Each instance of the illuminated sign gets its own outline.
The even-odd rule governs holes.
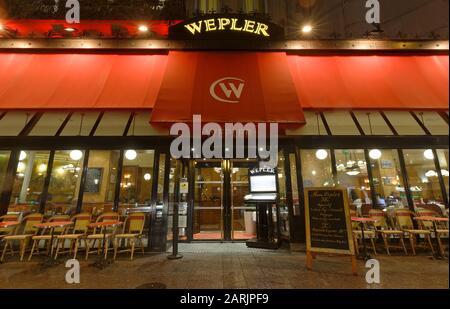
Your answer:
[[[265,39],[282,39],[284,35],[284,30],[280,27],[268,21],[259,19],[252,16],[241,14],[234,14],[218,15],[217,14],[201,16],[178,24],[171,27],[169,37],[173,39],[248,39],[249,37]]]

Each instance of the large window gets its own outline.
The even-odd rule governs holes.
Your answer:
[[[76,208],[78,203],[78,199],[83,163],[84,152],[79,150],[72,150],[70,151],[56,151],[55,154],[49,187],[47,201],[45,209],[45,214],[49,215],[60,214],[72,214],[76,213]]]
[[[10,203],[9,210],[11,212],[18,212],[39,211],[39,207],[41,200],[42,193],[47,172],[50,151],[21,151],[19,157],[19,162],[16,171]]]
[[[256,12],[254,11],[263,13],[266,12],[266,0],[243,0],[243,10],[248,13],[254,12]]]
[[[372,173],[376,196],[376,203],[379,209],[391,206],[400,207],[408,207],[401,169],[397,150],[381,150],[373,149],[368,153],[371,159]]]
[[[92,213],[96,215],[102,212],[112,210],[114,201],[115,186],[116,184],[118,163],[120,152],[118,151],[99,151],[95,150],[89,152],[89,158],[86,173],[86,179],[84,189],[83,202],[82,211]]]
[[[319,187],[330,187],[334,186],[330,150],[319,149],[321,150],[300,150],[302,170],[303,184],[304,188]]]
[[[221,9],[220,6],[220,1],[218,0],[197,0],[197,10],[201,11],[206,13],[214,11],[217,12]]]
[[[120,205],[119,210],[122,214],[129,208],[133,208],[143,206],[150,206],[152,195],[152,190],[154,163],[154,150],[126,150],[125,152],[122,173],[122,177],[120,187]]]
[[[0,194],[1,194],[3,190],[3,186],[5,178],[10,155],[10,152],[8,151],[0,151]]]
[[[433,152],[429,150],[420,149],[422,150],[404,150],[404,157],[410,186],[415,207],[420,207],[426,204],[437,204],[442,205],[443,201],[441,189],[435,164]]]
[[[440,164],[441,170],[445,185],[445,187],[447,194],[447,198],[449,198],[449,150],[447,149],[445,150],[439,150],[437,151]]]
[[[370,184],[367,169],[367,164],[365,158],[364,150],[335,150],[338,184],[339,186],[347,189],[350,205],[360,210],[363,205],[368,205],[372,204],[370,189]]]

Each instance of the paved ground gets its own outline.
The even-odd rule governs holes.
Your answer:
[[[432,260],[427,256],[407,257],[401,255],[389,257],[385,255],[378,255],[381,266],[381,285],[368,285],[365,281],[365,270],[363,261],[359,261],[360,276],[352,276],[349,258],[341,257],[319,256],[314,266],[314,271],[306,271],[305,266],[305,257],[304,253],[281,250],[275,252],[255,249],[247,249],[244,244],[185,244],[179,247],[185,258],[173,261],[167,259],[167,254],[155,254],[137,258],[132,262],[123,257],[104,270],[99,270],[88,265],[93,261],[81,261],[81,283],[76,286],[65,284],[65,264],[41,271],[39,257],[32,262],[19,262],[15,259],[9,259],[0,265],[0,288],[133,288],[150,283],[162,283],[169,288],[179,289],[194,288],[271,288],[275,289],[282,288],[311,289],[330,288],[335,289],[348,288],[352,289],[367,288],[449,288],[449,262]]]

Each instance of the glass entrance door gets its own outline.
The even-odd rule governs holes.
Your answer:
[[[194,241],[207,240],[219,240],[229,241],[236,240],[240,241],[249,239],[256,236],[256,215],[254,206],[245,205],[244,197],[249,193],[249,186],[248,179],[249,169],[257,166],[257,162],[242,160],[225,160],[207,161],[203,160],[194,162],[195,169],[194,178],[194,206],[192,224],[192,238]]]
[[[224,239],[223,220],[224,207],[223,203],[224,177],[222,161],[195,161],[194,187],[193,240],[220,240]]]
[[[257,162],[241,161],[234,160],[232,161],[231,176],[231,203],[232,225],[231,223],[232,231],[231,235],[233,240],[247,240],[256,237],[256,206],[252,205],[245,205],[245,196],[249,194],[249,169],[257,166]]]

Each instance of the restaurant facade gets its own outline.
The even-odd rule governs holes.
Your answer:
[[[179,222],[181,241],[245,241],[255,236],[254,206],[246,204],[244,197],[249,193],[249,170],[259,166],[263,159],[250,155],[251,149],[245,146],[244,157],[237,157],[237,147],[223,147],[220,157],[206,158],[192,145],[189,158],[175,159],[171,152],[171,143],[178,136],[171,134],[172,124],[185,123],[192,128],[193,116],[200,115],[203,123],[232,124],[278,124],[278,200],[280,237],[285,244],[305,244],[304,189],[316,187],[341,187],[347,191],[351,207],[365,215],[370,209],[425,208],[448,215],[449,192],[448,87],[448,41],[346,40],[284,40],[282,28],[273,23],[250,15],[224,13],[198,16],[175,24],[161,31],[164,39],[66,37],[64,30],[70,26],[61,21],[63,37],[54,39],[0,38],[0,214],[40,212],[47,215],[87,212],[94,215],[113,210],[124,216],[132,211],[145,211],[148,215],[146,229],[149,251],[165,251],[170,246],[173,204],[181,194]],[[17,27],[45,26],[46,21],[33,21]],[[86,23],[91,27],[108,27],[109,21]],[[123,28],[139,26],[130,22],[123,22]]]

